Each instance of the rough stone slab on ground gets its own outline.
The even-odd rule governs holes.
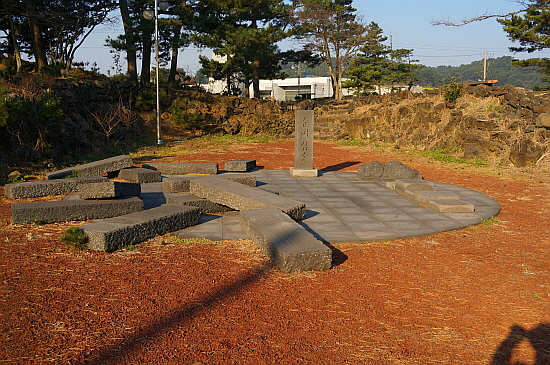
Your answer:
[[[121,169],[118,175],[118,178],[131,182],[138,183],[149,183],[162,182],[161,172],[149,169],[137,167],[129,167],[131,168]]]
[[[139,196],[141,193],[141,187],[139,183],[112,181],[106,181],[108,182],[91,183],[81,184],[79,187],[79,195],[80,199],[88,200],[91,199],[108,199],[132,196]]]
[[[366,181],[389,181],[407,179],[422,179],[422,174],[418,171],[407,166],[398,161],[392,161],[383,163],[376,161],[371,162],[359,166],[357,172],[357,180]]]
[[[199,175],[187,175],[185,176],[174,176],[168,177],[163,179],[163,192],[168,193],[185,193],[190,191],[190,181],[202,177]],[[256,177],[252,175],[230,174],[221,174],[216,177],[221,177],[252,187],[256,187]]]
[[[99,200],[95,201],[79,200],[70,200],[24,203],[16,203],[11,206],[13,224],[46,223],[74,221],[83,221],[93,219],[109,218],[136,212],[143,210],[143,201],[136,197],[111,200]]]
[[[47,178],[50,180],[55,179],[59,179],[68,177],[75,174],[77,177],[96,176],[105,174],[133,166],[133,162],[131,157],[126,155],[117,156],[94,162],[80,165],[69,168],[68,169],[60,170],[47,174]]]
[[[262,251],[285,273],[312,270],[325,270],[330,268],[332,263],[332,250],[317,239],[303,227],[294,221],[287,215],[275,208],[248,210],[241,211],[240,222],[241,226],[251,240],[257,243]]]
[[[225,162],[224,166],[224,170],[226,171],[235,172],[246,172],[251,170],[255,168],[256,166],[256,160],[232,160],[234,161],[229,161]]]
[[[250,187],[233,181],[217,177],[202,177],[191,181],[190,192],[199,197],[205,198],[213,202],[224,205],[237,210],[244,210],[270,208],[277,208],[284,212],[295,220],[302,220],[306,212],[306,207],[304,203],[288,198],[280,196],[255,188]]]
[[[96,176],[91,177],[85,177],[38,181],[24,182],[20,183],[6,184],[4,188],[6,197],[13,199],[29,198],[67,194],[77,192],[80,184],[87,183],[95,183],[108,181],[107,177]]]
[[[133,213],[105,220],[96,221],[79,227],[84,233],[88,240],[87,247],[92,250],[109,252],[134,244],[138,243],[157,236],[183,229],[190,226],[200,223],[200,212],[199,208],[182,205],[167,204],[154,208],[145,211]]]
[[[167,193],[169,194],[165,194],[166,204],[180,204],[190,206],[198,207],[202,213],[219,213],[233,211],[235,210],[226,206],[212,202],[206,199],[197,197],[197,196],[187,193],[177,193],[173,194]]]
[[[141,166],[145,168],[157,171],[164,175],[216,175],[218,172],[218,167],[217,163],[148,163]]]

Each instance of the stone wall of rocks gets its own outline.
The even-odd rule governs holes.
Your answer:
[[[128,134],[132,135],[143,133],[141,119],[137,113],[132,113],[135,100],[141,89],[139,85],[132,82],[105,80],[65,80],[61,79],[56,82],[52,88],[53,93],[61,99],[61,107],[64,113],[64,118],[59,137],[64,140],[77,139],[81,145],[91,147],[98,144],[98,139],[118,139],[126,138]],[[124,113],[128,116],[128,120],[123,120]]]
[[[511,86],[492,87],[484,86],[464,86],[461,96],[452,109],[447,107],[444,100],[437,90],[431,91],[424,94],[413,94],[405,92],[395,95],[372,96],[355,98],[348,106],[347,117],[344,122],[349,137],[360,139],[372,139],[395,143],[397,147],[404,146],[426,149],[448,149],[453,152],[458,152],[466,159],[481,159],[520,167],[536,164],[546,157],[550,149],[550,94],[517,89]]]

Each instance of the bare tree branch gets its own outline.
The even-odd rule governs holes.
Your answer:
[[[439,19],[432,21],[432,25],[436,25],[453,26],[458,27],[475,22],[493,18],[506,18],[523,13],[529,11],[535,10],[550,11],[550,0],[537,0],[529,2],[521,0],[515,2],[520,5],[521,9],[516,11],[503,14],[489,14],[487,13],[482,15],[464,19],[459,21],[453,21],[449,19],[445,20]]]

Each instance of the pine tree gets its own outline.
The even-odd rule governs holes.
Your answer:
[[[356,9],[351,6],[353,0],[294,0],[295,12],[294,19],[297,29],[297,36],[305,43],[304,47],[324,60],[329,69],[329,74],[332,80],[334,98],[339,101],[342,97],[342,79],[351,59],[356,56],[360,48],[365,43],[367,28],[356,15]]]
[[[382,43],[388,39],[383,35],[383,31],[376,22],[371,22],[367,27],[367,33],[365,45],[361,48],[359,54],[351,60],[347,74],[349,78],[342,86],[355,90],[356,95],[363,95],[368,94],[374,91],[380,92],[381,86],[387,85],[392,87],[396,84],[406,84],[411,85],[416,79],[413,71],[423,66],[412,63],[417,61],[409,60],[413,50],[407,49],[399,49],[393,50],[388,46]]]
[[[227,58],[225,65],[217,65],[215,61],[203,62],[203,66],[207,66],[203,72],[210,76],[220,77],[220,72],[228,80],[237,77],[245,83],[245,91],[252,82],[255,97],[260,98],[259,82],[261,78],[273,78],[279,72],[278,57],[279,50],[275,43],[291,35],[283,29],[289,14],[289,9],[283,0],[204,0],[198,2],[195,7],[196,13],[195,28],[200,35],[195,39],[198,43],[213,49],[215,53]],[[209,74],[212,69],[218,72]]]

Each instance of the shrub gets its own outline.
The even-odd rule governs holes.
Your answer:
[[[451,80],[450,84],[445,84],[443,87],[443,96],[446,102],[446,105],[449,107],[453,106],[455,101],[461,96],[461,86],[460,84],[456,82],[456,77],[452,77]]]
[[[87,239],[83,231],[76,227],[69,227],[60,237],[60,241],[79,250],[83,250],[86,249]]]

